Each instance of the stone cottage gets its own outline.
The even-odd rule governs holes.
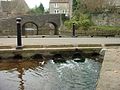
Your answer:
[[[18,15],[23,15],[27,13],[29,11],[29,7],[28,6],[24,0],[0,0],[0,18],[4,18],[11,17]]]

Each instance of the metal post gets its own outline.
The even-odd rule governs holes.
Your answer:
[[[21,34],[21,18],[16,18],[17,30],[17,45],[16,49],[22,49],[22,45]]]
[[[75,37],[75,23],[73,23],[73,29],[72,27],[73,31],[73,37]]]

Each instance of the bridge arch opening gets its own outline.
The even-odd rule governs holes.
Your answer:
[[[54,27],[54,35],[59,35],[58,25],[56,23],[52,22],[47,22],[53,25]]]
[[[39,34],[44,35],[58,35],[58,25],[56,23],[52,22],[45,22],[44,25],[41,26],[39,32]]]
[[[46,24],[42,25],[39,31],[39,34],[44,35],[54,35],[55,27],[53,24],[49,23],[44,23]]]
[[[38,25],[36,23],[32,22],[27,22],[23,24],[22,27],[22,35],[38,35]]]

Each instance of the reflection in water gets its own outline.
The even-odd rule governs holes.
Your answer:
[[[34,69],[33,70],[37,67],[40,66],[38,67],[42,67],[44,64],[44,62],[40,62],[35,60],[34,61],[30,60],[32,61],[25,60],[27,61],[12,61],[14,60],[8,61],[6,60],[0,63],[0,90],[25,90],[24,87],[24,83],[25,81],[23,77],[25,75],[25,71],[30,69]]]
[[[86,59],[85,63],[75,62],[73,60],[69,60],[65,63],[55,63],[51,60],[46,62],[46,65],[44,62],[40,62],[35,60],[29,61],[30,60],[24,61],[4,61],[0,63],[0,90],[95,90],[97,80],[99,72],[101,65],[99,62],[95,62],[94,60]]]
[[[20,88],[19,86],[20,90],[24,90],[24,82],[23,78],[24,72],[24,68],[22,67],[21,66],[19,62],[18,65],[17,71],[19,72],[18,77],[19,79],[20,77]]]

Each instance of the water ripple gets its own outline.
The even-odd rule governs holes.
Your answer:
[[[90,59],[86,59],[84,63],[82,62],[83,63],[74,62],[73,60],[69,60],[65,63],[55,63],[51,60],[50,60],[44,64],[41,65],[39,61],[23,61],[16,63],[17,62],[7,63],[0,63],[0,90],[95,90],[96,84],[98,77],[101,65],[100,63]]]

